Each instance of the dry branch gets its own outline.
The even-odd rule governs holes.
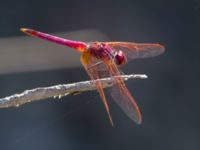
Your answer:
[[[25,90],[25,91],[19,94],[16,94],[3,98],[0,99],[0,108],[2,108],[13,107],[13,106],[17,107],[23,104],[28,103],[34,101],[40,100],[52,97],[56,97],[60,98],[69,94],[81,93],[82,92],[87,91],[96,90],[96,88],[95,84],[97,80],[93,80],[95,81],[86,81],[69,84],[63,84],[47,87],[41,87],[29,90]],[[147,76],[143,74],[133,74],[129,75],[123,75],[119,76],[122,77],[125,81],[129,79],[143,79],[147,78]],[[105,78],[99,79],[101,82],[104,89],[113,85],[113,78]]]

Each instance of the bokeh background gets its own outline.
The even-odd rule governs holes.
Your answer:
[[[200,25],[200,0],[170,0],[166,1],[158,0],[116,0],[110,1],[106,0],[96,1],[69,0],[57,1],[42,0],[16,1],[6,1],[2,0],[0,6],[0,53],[2,58],[0,64],[11,72],[2,72],[0,75],[0,97],[2,97],[21,92],[26,89],[29,89],[41,86],[48,86],[63,83],[70,83],[89,79],[85,71],[80,65],[74,66],[66,63],[66,68],[64,66],[41,70],[40,65],[33,64],[30,68],[23,71],[24,64],[12,71],[12,65],[7,66],[7,62],[14,64],[17,62],[11,62],[17,57],[19,61],[26,60],[28,64],[30,59],[39,62],[45,57],[39,57],[40,53],[38,49],[44,44],[48,45],[47,52],[41,50],[41,55],[45,55],[52,58],[52,54],[48,52],[48,48],[52,46],[45,42],[38,40],[32,43],[35,39],[27,36],[25,41],[29,42],[30,49],[34,49],[38,53],[31,58],[19,57],[22,53],[12,53],[10,46],[14,51],[16,44],[22,48],[24,43],[20,40],[12,46],[13,39],[24,38],[25,35],[19,31],[19,27],[25,27],[32,28],[49,33],[59,32],[76,33],[73,39],[79,39],[79,33],[91,34],[86,40],[99,40],[95,35],[92,39],[93,34],[87,30],[92,30],[102,35],[102,40],[117,41],[150,42],[157,42],[162,43],[167,48],[163,55],[153,58],[132,61],[123,68],[124,73],[145,73],[150,77],[146,80],[136,80],[128,81],[127,85],[141,109],[143,117],[143,122],[140,126],[131,121],[109,97],[109,102],[115,125],[111,128],[105,109],[97,92],[89,92],[74,96],[68,96],[61,99],[49,99],[32,103],[16,108],[0,109],[0,150],[36,150],[91,149],[100,150],[104,149],[127,150],[131,149],[140,150],[200,150],[200,112],[199,83]],[[66,59],[71,59],[79,63],[79,57],[69,58],[66,53]],[[52,66],[51,62],[56,63],[59,59],[54,60],[49,61],[49,68]],[[59,50],[55,50],[54,56],[59,58]],[[26,43],[26,53],[29,54],[29,48]],[[10,51],[9,55],[4,55],[6,51]],[[65,51],[65,47],[57,47]],[[40,68],[31,72],[32,68]],[[5,38],[8,43],[2,42]],[[71,49],[67,49],[66,51],[72,51]]]

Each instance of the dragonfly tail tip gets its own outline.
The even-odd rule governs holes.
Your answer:
[[[26,28],[20,28],[20,31],[24,32],[24,33],[29,35],[32,36],[36,36],[36,35],[38,32],[34,30]]]
[[[26,28],[20,28],[20,31],[25,32],[29,29]]]

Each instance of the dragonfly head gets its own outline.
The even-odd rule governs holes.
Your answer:
[[[116,51],[114,55],[114,59],[115,63],[119,66],[121,66],[127,63],[127,59],[125,54],[121,51],[119,50],[120,51]]]

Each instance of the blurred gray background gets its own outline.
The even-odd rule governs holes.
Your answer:
[[[21,92],[26,89],[29,89],[41,86],[48,86],[63,83],[70,83],[89,79],[83,68],[78,63],[80,58],[69,55],[67,51],[74,51],[64,47],[58,46],[60,50],[57,50],[55,45],[26,36],[25,42],[21,40],[14,44],[15,39],[23,38],[24,34],[19,31],[19,27],[26,27],[40,30],[47,33],[64,32],[71,34],[65,36],[66,38],[72,36],[73,39],[94,40],[99,40],[145,42],[159,42],[166,46],[166,50],[164,54],[155,58],[135,60],[126,65],[122,70],[126,73],[145,73],[150,77],[146,80],[141,80],[129,81],[127,85],[141,109],[143,118],[143,123],[139,126],[132,122],[113,101],[108,97],[115,126],[111,128],[105,109],[97,92],[89,92],[74,96],[68,96],[59,100],[50,99],[32,103],[16,108],[0,109],[0,150],[38,150],[89,149],[101,150],[112,149],[119,150],[123,149],[148,150],[200,150],[200,112],[199,107],[200,103],[199,94],[199,60],[200,48],[199,44],[200,26],[200,0],[178,0],[174,1],[144,0],[116,0],[86,1],[78,0],[54,1],[44,0],[14,1],[10,2],[1,0],[0,5],[0,50],[1,58],[0,63],[3,68],[10,71],[0,71],[0,97],[2,97]],[[63,64],[64,58],[73,60],[77,65],[66,64],[66,68]],[[23,44],[26,49],[27,59],[23,53],[13,52],[15,48],[19,50],[23,48]],[[27,65],[24,63],[15,67],[16,63],[25,61],[28,64],[30,69],[23,69]],[[46,53],[48,57],[52,58],[47,63],[42,61]],[[62,55],[61,61],[52,57],[58,58],[66,48],[66,56]],[[55,47],[55,53],[44,52],[50,49],[51,46]],[[45,64],[48,67],[40,67],[40,63],[31,63],[30,59],[36,62],[41,62],[41,66]],[[45,50],[41,48],[43,44],[47,46]],[[52,67],[52,65],[57,63],[61,65]],[[84,35],[88,35],[87,38],[82,36]],[[7,65],[8,62],[14,65]],[[98,36],[91,37],[94,35],[102,35]],[[6,40],[7,44],[2,40]],[[9,52],[10,56],[5,52]]]

